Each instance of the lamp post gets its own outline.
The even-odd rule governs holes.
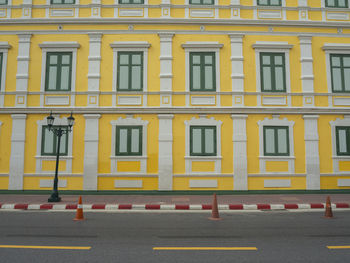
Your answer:
[[[47,122],[49,130],[53,132],[57,137],[57,142],[56,163],[55,174],[53,186],[53,191],[50,198],[49,197],[48,202],[59,202],[61,201],[61,197],[59,197],[58,190],[58,170],[59,164],[60,146],[61,138],[63,134],[67,134],[72,131],[72,127],[74,124],[74,120],[75,120],[71,113],[70,117],[67,118],[68,124],[68,129],[64,126],[60,125],[56,126],[53,126],[54,120],[55,119],[52,115],[52,111],[49,116],[47,118]]]

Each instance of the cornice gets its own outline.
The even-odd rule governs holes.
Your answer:
[[[188,25],[188,24],[195,25],[215,25],[248,26],[286,26],[293,27],[297,26],[308,27],[327,27],[336,28],[340,27],[345,28],[350,28],[350,23],[346,21],[297,21],[285,20],[281,21],[271,20],[265,20],[221,19],[199,19],[193,18],[189,19],[177,18],[108,18],[81,18],[49,19],[45,18],[35,19],[37,18],[26,19],[20,18],[22,19],[1,19],[1,25],[34,25],[61,24],[59,25],[68,24],[81,25],[90,24],[96,25],[113,24],[113,25],[120,24],[140,24],[171,25],[175,24]]]
[[[98,108],[84,107],[70,107],[62,108],[58,107],[46,108],[21,108],[9,107],[0,109],[0,115],[7,114],[48,114],[52,111],[59,114],[69,113],[73,111],[74,114],[157,114],[155,115],[162,114],[217,114],[244,115],[255,114],[274,114],[277,112],[284,115],[307,115],[315,116],[316,115],[350,115],[350,108],[305,108],[299,107],[291,108],[273,107],[268,108],[264,107],[256,107],[252,108],[242,107],[243,108],[235,107],[236,108],[229,107],[221,108],[187,107],[175,107],[171,108],[155,107],[149,107],[145,108],[137,107],[128,108],[114,107],[102,107]]]

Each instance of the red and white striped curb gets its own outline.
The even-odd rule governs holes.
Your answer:
[[[113,210],[212,210],[212,204],[83,204],[82,207],[85,210],[104,210],[108,211]],[[218,205],[219,210],[274,210],[313,209],[321,209],[325,208],[325,203],[311,203],[309,204],[222,204]],[[17,204],[0,204],[0,210],[74,210],[78,208],[78,204],[33,204],[19,203]],[[332,203],[332,209],[350,209],[350,203]]]

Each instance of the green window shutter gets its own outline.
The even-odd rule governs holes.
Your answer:
[[[326,7],[337,8],[348,8],[348,0],[326,0]]]
[[[216,156],[217,154],[216,128],[216,126],[191,126],[190,129],[190,155],[193,156]]]
[[[46,68],[45,91],[71,91],[72,67],[72,52],[48,52],[46,60]]]
[[[118,52],[117,59],[118,60],[117,67],[117,91],[143,91],[143,52]]]
[[[266,53],[260,52],[260,68],[261,90],[264,92],[286,92],[286,81],[285,58],[285,53]]]
[[[190,52],[190,91],[216,91],[216,70],[215,61],[216,61],[214,52]]]
[[[49,130],[48,126],[43,126],[42,129],[42,136],[41,151],[41,155],[44,156],[56,156],[57,154],[57,146],[58,138],[53,132]],[[67,133],[66,133],[62,135],[61,139],[60,152],[60,156],[67,156],[68,154],[68,137]],[[68,126],[62,126],[61,125],[62,129],[68,130]]]
[[[119,0],[119,4],[144,4],[144,0]]]
[[[51,4],[75,4],[75,0],[51,0]]]
[[[142,154],[142,126],[117,126],[116,129],[116,155],[119,156],[141,156]]]
[[[350,154],[350,127],[343,126],[339,126],[337,127],[336,128],[336,145],[337,155],[340,156],[349,156]]]
[[[348,54],[331,54],[330,56],[331,72],[332,86],[332,90],[334,93],[341,92],[350,92],[350,55]]]
[[[264,155],[267,156],[288,156],[290,155],[289,150],[289,128],[285,126],[264,126],[263,128],[264,150]]]
[[[196,5],[214,5],[214,0],[190,0],[189,3],[189,4]]]
[[[8,0],[0,0],[0,5],[7,5],[8,4]]]
[[[282,5],[281,0],[258,0],[258,5],[263,6],[280,6]]]

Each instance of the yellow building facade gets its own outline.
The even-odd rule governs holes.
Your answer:
[[[62,138],[59,172],[59,189],[66,190],[276,190],[350,189],[350,3],[345,0],[52,0],[0,0],[0,190],[47,190],[52,188],[58,139],[48,130],[46,119],[51,111],[55,119],[54,125],[65,127],[67,119],[72,111],[75,121],[72,131]]]

